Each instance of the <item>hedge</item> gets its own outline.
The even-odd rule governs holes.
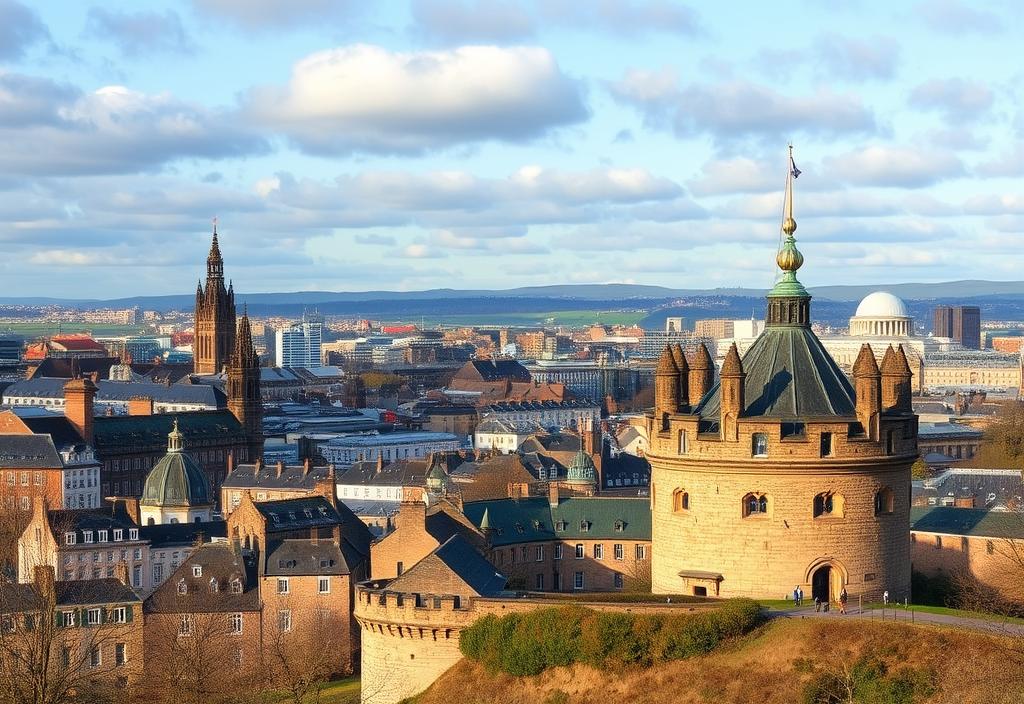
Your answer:
[[[460,649],[465,656],[482,664],[493,672],[501,671],[516,676],[536,675],[551,667],[567,666],[578,662],[597,667],[647,666],[655,663],[690,657],[710,652],[723,641],[749,632],[760,622],[761,612],[757,602],[737,598],[711,610],[684,614],[640,614],[596,611],[578,606],[549,607],[530,612],[499,617],[489,614],[461,632]]]

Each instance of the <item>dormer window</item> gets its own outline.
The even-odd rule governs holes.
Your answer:
[[[312,518],[312,514],[311,510],[305,508],[304,513],[306,517],[306,518],[310,519]]]
[[[209,589],[211,593],[217,593],[219,590],[219,586],[218,582],[216,578],[211,578],[209,582]]]
[[[66,532],[65,535],[65,545],[76,545],[76,534],[73,532]]]
[[[98,530],[98,542],[108,542],[108,530]]]
[[[202,565],[193,565],[192,570],[193,577],[197,577],[197,578],[202,576]]]
[[[93,531],[83,531],[84,543],[93,543]]]
[[[242,585],[240,580],[236,578],[231,581],[230,585],[230,589],[232,594],[242,594]]]
[[[614,524],[614,530],[617,532],[623,532],[625,527],[625,522],[621,520],[616,520]]]
[[[129,529],[129,539],[132,540],[138,540],[139,536],[139,533],[137,528],[131,528],[133,529]]]
[[[186,595],[188,592],[188,586],[184,579],[180,579],[177,585],[177,595]]]
[[[524,528],[522,524],[518,522],[515,523],[515,528],[517,532],[521,534],[524,533]]]
[[[556,521],[555,528],[558,532],[565,531],[567,528],[567,522],[563,520]]]
[[[115,542],[123,540],[123,529],[114,529],[113,534]]]
[[[591,525],[589,521],[584,520],[580,522],[580,532],[589,532]]]
[[[270,512],[269,515],[274,523],[279,523],[280,519],[278,515],[274,512]]]

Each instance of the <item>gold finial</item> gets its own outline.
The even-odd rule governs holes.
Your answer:
[[[786,183],[782,229],[785,239],[776,259],[779,268],[786,272],[794,272],[802,266],[804,260],[802,255],[796,247],[794,235],[797,225],[793,215],[793,180],[799,176],[801,172],[797,169],[792,155],[793,145],[789,144],[789,167]]]

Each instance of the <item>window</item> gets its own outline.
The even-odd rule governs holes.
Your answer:
[[[129,531],[129,540],[138,540],[139,536],[138,529],[136,528],[130,528]]]
[[[72,654],[71,647],[67,645],[61,646],[60,657],[60,663],[62,668],[65,669],[69,668],[71,664]]]
[[[93,626],[94,625],[99,625],[101,622],[101,609],[97,608],[92,608],[87,610],[87,625]]]
[[[754,433],[752,436],[752,455],[755,457],[768,457],[768,436],[764,433]]]
[[[290,594],[289,578],[278,578],[277,583],[277,594]]]
[[[178,595],[186,595],[188,592],[188,586],[184,579],[180,579],[177,585],[177,591]]]
[[[613,556],[615,560],[622,561],[624,558],[624,552],[622,544],[613,544]]]
[[[31,501],[29,497],[23,496],[20,501],[21,510],[25,511],[29,511],[31,508]]]
[[[624,585],[623,576],[621,573],[614,573],[613,581],[615,589],[622,589]]]
[[[580,590],[584,589],[584,574],[581,570],[574,573],[574,590]]]
[[[815,496],[813,503],[813,513],[814,517],[842,517],[844,512],[844,501],[842,496],[828,492],[824,492]]]
[[[688,441],[687,432],[684,430],[679,430],[679,437],[678,450],[679,454],[686,454],[688,450]]]
[[[123,529],[114,529],[113,534],[115,542],[123,540]]]
[[[743,517],[754,516],[766,516],[768,511],[768,500],[766,495],[757,493],[750,493],[745,496],[743,500]]]
[[[232,634],[241,634],[243,631],[243,621],[241,613],[233,613],[228,615],[229,627],[229,632]]]
[[[108,530],[98,530],[98,542],[107,542],[108,538]]]
[[[601,560],[604,558],[603,544],[598,543],[593,545],[593,553],[594,559]]]
[[[529,551],[528,547],[524,546],[520,548],[521,556],[521,562],[525,562],[529,560]]]
[[[886,442],[885,446],[887,455],[891,455],[895,454],[895,442],[894,431],[890,430],[886,432]]]
[[[73,532],[66,532],[65,535],[65,545],[76,545],[76,534]]]
[[[544,560],[544,545],[539,545],[535,547],[535,561],[540,562]]]
[[[830,432],[822,432],[820,438],[820,457],[830,457],[833,453],[833,447],[832,440],[834,435]]]
[[[556,543],[553,547],[553,559],[558,560],[562,560],[562,544]]]
[[[544,590],[544,575],[539,573],[535,578],[535,588],[538,590]]]
[[[115,664],[118,666],[122,666],[127,662],[126,643],[115,643]]]
[[[89,659],[91,668],[101,667],[102,662],[102,657],[100,645],[94,645],[90,650]]]
[[[202,565],[193,565],[192,571],[193,577],[202,577]]]
[[[331,590],[330,587],[330,577],[320,577],[318,580],[318,592],[321,594],[329,594]]]
[[[682,489],[676,489],[673,493],[673,511],[678,512],[689,511],[689,501],[688,492]]]
[[[66,627],[72,627],[76,625],[76,618],[77,612],[73,611],[65,611],[61,613],[61,626]]]
[[[638,543],[635,547],[635,559],[641,561],[646,559],[646,546]]]
[[[279,612],[279,619],[278,623],[280,632],[285,633],[290,632],[292,627],[291,614],[291,610],[283,610]]]
[[[21,472],[21,486],[28,486],[30,483],[29,476],[29,472]]]
[[[93,531],[83,531],[83,538],[85,543],[93,543]]]
[[[215,577],[211,577],[209,581],[209,591],[212,593],[219,593],[219,582]]]
[[[154,586],[158,585],[162,582],[163,572],[163,564],[153,564],[153,582]]]
[[[585,554],[584,551],[584,544],[575,544],[575,559],[583,559]]]
[[[942,537],[940,536],[936,536],[935,544],[935,548],[937,549],[941,549],[942,547]]]
[[[242,584],[240,580],[236,578],[231,581],[231,594],[242,594]]]
[[[142,558],[142,552],[141,548],[137,548],[133,550],[133,559],[136,560],[141,560]]]
[[[0,618],[0,632],[7,634],[15,632],[15,620],[13,615],[9,614],[3,614]]]
[[[110,620],[114,623],[122,624],[127,622],[126,607],[118,607],[110,610]]]
[[[182,614],[179,623],[179,630],[178,632],[179,636],[191,636],[193,629],[193,619],[191,614]]]
[[[892,490],[887,487],[883,487],[876,492],[874,499],[874,509],[875,515],[891,514],[893,511],[894,496]]]

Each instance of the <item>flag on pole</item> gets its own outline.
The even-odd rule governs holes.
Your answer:
[[[791,174],[794,178],[798,178],[802,172],[798,169],[792,156],[790,156],[791,170]]]

